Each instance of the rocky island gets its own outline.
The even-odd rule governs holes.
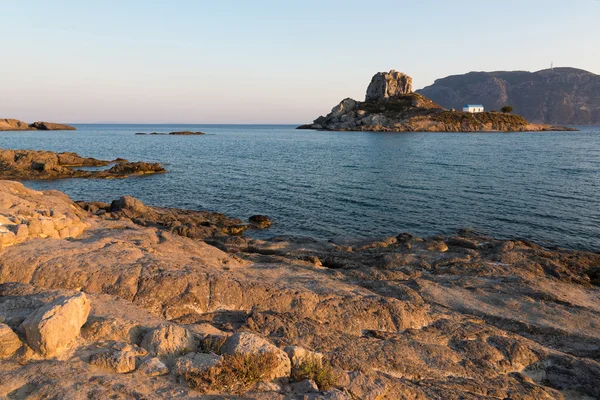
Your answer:
[[[446,109],[421,94],[412,91],[412,78],[405,74],[392,70],[393,71],[376,73],[367,89],[365,101],[361,102],[348,98],[341,101],[328,115],[317,118],[312,124],[302,125],[297,129],[309,129],[339,131],[421,132],[509,132],[570,130],[574,129],[559,126],[531,124],[521,116],[497,112],[468,113]]]
[[[75,153],[69,152],[57,153],[49,151],[25,150],[10,150],[0,148],[0,179],[36,180],[45,179],[76,178],[123,178],[128,176],[153,174],[167,172],[160,163],[132,162],[122,159],[118,159],[111,161],[80,157]],[[108,167],[100,170],[81,169],[77,167]]]
[[[206,133],[199,131],[176,131],[174,132],[165,133],[155,132],[148,133],[142,132],[138,132],[134,134],[138,135],[203,135]]]
[[[16,131],[39,130],[76,130],[76,128],[68,125],[49,122],[35,122],[31,124],[15,119],[8,119],[0,119],[0,131]]]
[[[323,242],[307,238],[275,237],[264,241],[243,235],[269,220],[257,215],[245,222],[214,213],[153,207],[127,196],[109,203],[76,203],[58,191],[36,192],[14,181],[0,182],[0,398],[61,398],[320,399],[352,400],[359,399],[583,399],[600,397],[600,254],[545,248],[525,240],[498,240],[467,231],[451,235],[418,238],[406,233],[373,240],[337,240]]]

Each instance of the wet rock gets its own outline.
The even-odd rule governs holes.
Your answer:
[[[13,356],[18,349],[22,347],[22,342],[14,331],[8,326],[6,324],[0,323],[0,360],[9,358]]]
[[[254,215],[249,218],[249,222],[251,223],[254,228],[261,229],[265,229],[271,226],[271,222],[268,216],[264,215]]]
[[[162,165],[158,163],[136,162],[126,162],[124,163],[119,163],[112,167],[107,171],[107,176],[114,175],[140,175],[162,173],[166,172],[166,169]]]
[[[53,302],[37,310],[26,318],[20,326],[23,331],[29,346],[44,357],[51,357],[59,354],[67,350],[71,342],[79,336],[81,328],[85,323],[89,314],[91,305],[90,301],[83,292],[74,296],[60,298]]]

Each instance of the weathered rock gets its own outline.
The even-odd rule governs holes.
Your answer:
[[[90,356],[90,364],[107,369],[113,372],[121,374],[130,372],[135,370],[136,353],[129,349],[125,349],[121,350],[110,350],[97,353]]]
[[[290,359],[292,365],[298,365],[307,360],[315,360],[322,361],[324,355],[321,353],[311,351],[298,346],[287,346],[283,349]]]
[[[77,128],[67,125],[48,122],[37,122],[30,124],[14,119],[8,119],[0,119],[0,131],[11,131],[34,130],[74,130]]]
[[[195,351],[198,347],[199,342],[197,338],[187,330],[179,326],[172,324],[162,324],[162,325],[146,334],[142,340],[141,347],[147,349],[150,354],[159,358],[164,359],[169,361],[181,355]]]
[[[56,153],[48,151],[24,150],[8,150],[0,149],[0,179],[17,179],[22,180],[43,179],[78,178],[122,178],[132,175],[167,172],[159,163],[131,162],[121,159],[111,161],[80,157],[74,153]],[[108,166],[113,163],[117,164],[107,170],[98,170],[94,171],[78,169],[75,167],[94,166]]]
[[[0,322],[0,360],[6,359],[12,357],[15,353],[22,345],[22,343],[17,334],[8,326]]]
[[[161,173],[167,172],[162,165],[158,163],[136,162],[125,162],[123,163],[119,163],[115,165],[106,171],[107,176],[114,175],[123,175],[127,176],[132,175],[141,175]]]
[[[168,367],[157,358],[149,358],[141,362],[141,363],[137,370],[149,376],[155,377],[156,376],[161,376],[165,375],[169,373]]]
[[[228,338],[221,349],[223,354],[234,354],[238,353],[247,354],[274,353],[277,357],[279,361],[278,365],[274,370],[270,378],[273,379],[289,376],[291,372],[291,363],[287,354],[283,351],[268,341],[261,337],[252,333],[246,332],[239,332]]]
[[[378,101],[412,93],[412,78],[404,73],[393,70],[386,72],[380,72],[374,75],[367,89],[366,96],[366,101]]]
[[[307,379],[304,380],[299,382],[292,383],[291,386],[293,391],[299,394],[312,393],[320,392],[319,391],[319,389],[317,385],[314,381]]]
[[[51,357],[59,354],[65,351],[73,340],[79,336],[81,327],[85,324],[90,311],[90,301],[83,292],[74,296],[61,298],[39,309],[27,317],[20,326],[23,331],[29,346],[44,357]]]
[[[205,371],[212,367],[219,365],[222,361],[222,356],[214,354],[200,353],[189,353],[175,360],[174,372],[179,375],[184,376],[187,374],[197,374]]]
[[[37,130],[76,130],[76,128],[75,127],[63,124],[48,122],[35,122],[31,124],[30,123],[29,127]]]

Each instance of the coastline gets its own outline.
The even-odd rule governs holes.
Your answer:
[[[451,397],[469,393],[496,393],[498,397],[520,392],[523,398],[560,398],[563,391],[598,396],[599,364],[593,349],[600,343],[600,318],[595,301],[600,295],[600,254],[546,249],[526,241],[502,241],[463,232],[459,235],[418,238],[406,233],[378,240],[323,242],[307,238],[277,237],[266,240],[251,239],[230,228],[242,223],[217,214],[149,207],[136,200],[124,197],[111,205],[75,203],[57,191],[35,192],[15,182],[1,181],[0,188],[3,248],[0,259],[0,311],[3,322],[15,332],[34,304],[51,304],[59,295],[70,298],[84,292],[93,305],[76,342],[45,367],[44,356],[26,346],[16,351],[0,370],[5,382],[17,379],[33,382],[43,374],[61,375],[68,368],[73,377],[35,388],[38,394],[67,396],[77,391],[97,390],[97,382],[85,377],[102,371],[104,381],[130,389],[133,381],[106,363],[99,370],[93,354],[131,355],[142,364],[157,358],[169,371],[152,379],[135,365],[130,372],[151,391],[159,387],[167,393],[183,391],[192,397],[196,394],[181,377],[190,376],[184,360],[192,360],[188,368],[203,368],[193,360],[206,357],[202,345],[217,335],[231,345],[246,335],[277,353],[290,346],[319,353],[333,366],[336,384],[326,389],[299,385],[289,378],[292,356],[281,358],[283,373],[273,384],[244,388],[247,399],[319,393],[317,398],[371,398],[377,393]],[[164,325],[193,341],[176,347],[177,355],[160,354],[148,342],[162,331]],[[0,384],[0,394],[5,395],[11,390]],[[579,371],[576,379],[569,372],[572,367]],[[10,234],[19,239],[7,246]],[[2,307],[7,301],[20,307]],[[452,379],[458,373],[468,381]],[[226,357],[228,346],[217,357]],[[18,339],[29,344],[26,336]]]

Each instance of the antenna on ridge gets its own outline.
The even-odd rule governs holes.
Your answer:
[[[551,70],[553,70],[553,60],[551,63]]]

